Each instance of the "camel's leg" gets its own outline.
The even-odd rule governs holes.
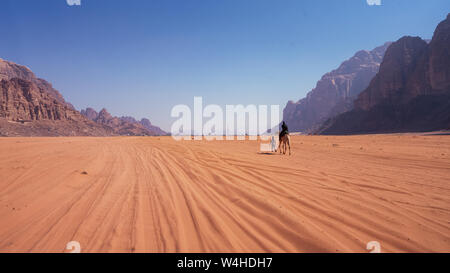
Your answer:
[[[288,136],[287,141],[287,142],[289,149],[289,155],[291,155],[291,150],[290,143],[290,139]]]

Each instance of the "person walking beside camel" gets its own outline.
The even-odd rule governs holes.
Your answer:
[[[271,137],[271,150],[272,152],[276,152],[277,150],[276,142],[275,137],[273,134]]]

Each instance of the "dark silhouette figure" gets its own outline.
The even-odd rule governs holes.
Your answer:
[[[285,135],[289,133],[288,130],[288,128],[285,122],[283,121],[281,125],[281,131],[279,135],[279,141],[281,141],[281,138]]]

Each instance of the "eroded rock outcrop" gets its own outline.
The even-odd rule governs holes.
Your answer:
[[[387,50],[378,74],[374,78],[367,89],[363,91],[355,101],[353,110],[342,114],[324,123],[317,133],[329,134],[378,133],[384,132],[429,131],[450,128],[450,13],[446,19],[438,25],[429,44],[418,37],[403,37],[391,45]]]
[[[64,100],[63,96],[46,81],[36,77],[32,71],[24,66],[0,59],[0,136],[100,136],[123,135],[162,135],[166,133],[156,126],[148,127],[134,120],[130,122],[120,118],[114,117],[104,109],[98,113],[93,108],[88,108],[80,113],[69,103]]]
[[[35,75],[28,67],[4,60],[0,58],[0,80],[9,80],[14,78],[18,78],[24,80],[29,81],[33,83],[41,89],[46,91],[52,97],[62,104],[66,104],[70,108],[75,109],[72,105],[64,100],[63,96],[55,89],[54,89],[52,85],[43,79],[36,77]]]
[[[137,121],[135,118],[128,116],[122,117],[118,117],[112,116],[104,107],[98,114],[93,108],[88,108],[81,111],[83,115],[95,122],[112,128],[115,133],[121,135],[147,136],[158,135],[166,135],[166,133],[158,127],[152,125],[148,119],[142,119],[141,121]]]
[[[113,129],[97,124],[87,119],[78,112],[68,105],[59,101],[49,92],[45,86],[28,80],[16,78],[8,79],[5,78],[0,81],[0,136],[57,136],[64,135],[68,136],[83,135],[104,136],[113,134]]]
[[[384,45],[376,48],[371,51],[362,50],[358,52],[351,58],[342,63],[339,68],[324,75],[317,83],[316,87],[308,93],[306,97],[297,102],[289,101],[286,106],[283,112],[283,119],[288,123],[290,131],[307,131],[319,125],[328,118],[352,109],[354,100],[369,84],[378,71],[385,52],[390,43],[385,43]]]

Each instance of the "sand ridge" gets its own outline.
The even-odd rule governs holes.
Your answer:
[[[415,134],[398,135],[332,136],[292,136],[293,156],[259,154],[257,141],[175,141],[170,137],[125,137],[3,138],[0,141],[0,252],[64,252],[68,241],[80,241],[82,252],[368,252],[365,245],[370,241],[380,241],[382,252],[450,252],[450,136],[427,136]]]

